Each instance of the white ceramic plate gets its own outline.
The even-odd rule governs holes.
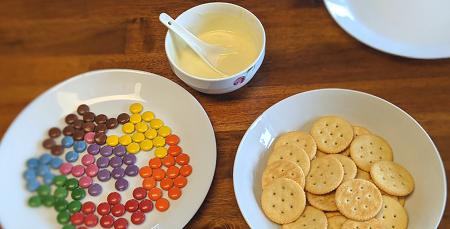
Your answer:
[[[179,147],[190,156],[190,164],[193,168],[193,173],[188,177],[188,184],[183,188],[181,197],[177,200],[167,198],[167,191],[162,194],[171,202],[168,211],[160,212],[155,209],[145,215],[147,220],[141,225],[137,226],[131,223],[130,218],[131,214],[127,212],[123,217],[129,221],[129,228],[149,228],[162,229],[181,228],[186,225],[196,212],[206,196],[211,184],[215,169],[216,159],[216,146],[214,133],[209,119],[203,108],[193,96],[177,84],[163,77],[149,73],[131,70],[103,70],[85,73],[62,82],[41,95],[26,107],[14,121],[4,136],[0,146],[0,159],[1,180],[4,185],[0,190],[0,222],[5,229],[16,228],[61,228],[56,219],[57,215],[55,209],[42,206],[33,209],[27,205],[28,199],[33,195],[25,188],[26,182],[21,176],[26,169],[26,161],[31,157],[38,157],[47,151],[42,146],[42,142],[47,136],[48,131],[52,126],[64,127],[64,119],[67,114],[76,112],[76,108],[83,103],[88,104],[93,112],[97,114],[103,113],[110,117],[116,117],[121,113],[125,112],[129,113],[129,106],[137,102],[142,104],[145,112],[150,110],[168,126],[172,129],[172,134],[177,134],[180,138]],[[100,196],[92,197],[87,194],[81,202],[92,201],[97,204],[106,201],[106,197],[111,191],[115,191],[113,178],[107,182],[100,182],[94,177],[94,182],[102,185],[103,191]],[[132,192],[135,187],[142,186],[142,179],[139,175],[131,178],[126,177],[129,182],[129,188],[122,193],[122,205],[132,198]],[[142,151],[136,154],[137,158],[136,164],[139,168],[148,164],[149,159],[153,158],[154,148],[147,152]],[[120,126],[107,134],[123,135]],[[65,200],[73,201],[70,196]],[[52,170],[56,175],[60,171]],[[81,156],[76,163],[80,164]],[[101,228],[99,224],[94,228]]]
[[[388,141],[394,151],[394,161],[400,164],[410,171],[415,180],[415,190],[407,197],[405,206],[409,219],[409,229],[436,228],[444,212],[447,190],[445,172],[441,158],[434,144],[422,127],[409,115],[394,105],[380,98],[360,92],[341,89],[322,89],[297,94],[281,101],[271,107],[258,117],[248,129],[241,142],[236,155],[233,174],[235,194],[242,214],[251,228],[280,228],[282,227],[270,221],[264,214],[261,207],[261,179],[269,157],[273,150],[274,143],[280,135],[289,131],[298,130],[309,133],[313,123],[321,117],[329,115],[336,115],[344,118],[352,124],[365,127],[374,134],[381,136]]]
[[[444,0],[398,0],[394,1],[384,0],[324,0],[325,4],[329,12],[335,20],[344,30],[357,39],[365,44],[374,48],[392,54],[412,58],[426,59],[445,58],[450,57],[450,15],[447,10],[450,9],[450,1]]]

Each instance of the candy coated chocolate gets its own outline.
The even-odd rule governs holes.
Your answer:
[[[89,165],[86,168],[86,175],[89,175],[87,176],[93,177],[97,175],[99,170],[97,165],[93,164]]]
[[[93,132],[89,132],[85,134],[84,139],[85,142],[91,144],[95,142],[94,137],[95,137],[95,133]]]
[[[83,116],[83,120],[86,122],[93,122],[96,116],[93,112],[86,112]]]
[[[99,124],[95,127],[94,132],[97,133],[106,133],[107,131],[107,126],[104,124]]]
[[[111,167],[116,168],[116,167],[120,167],[122,164],[122,158],[117,156],[115,156],[111,158],[109,163]]]
[[[68,151],[70,152],[66,153],[65,158],[67,162],[75,162],[78,158],[78,153],[74,151]]]
[[[54,159],[53,157],[49,164],[52,169],[57,169],[61,166],[63,162],[59,157],[55,157]]]
[[[89,132],[93,132],[95,128],[95,124],[92,122],[85,122],[83,125],[82,129],[85,133]]]
[[[62,154],[64,151],[64,147],[61,145],[55,145],[51,147],[51,154],[58,156]]]
[[[43,176],[49,172],[50,170],[50,168],[46,165],[40,165],[37,167],[37,171],[36,171],[38,176]]]
[[[49,154],[44,154],[40,156],[39,160],[39,164],[44,165],[45,165],[49,164],[50,160],[51,162],[52,156]]]
[[[65,117],[65,122],[68,124],[73,124],[75,120],[78,120],[78,118],[76,114],[70,114]]]
[[[118,122],[116,118],[111,118],[107,120],[106,125],[108,129],[114,129],[118,124]]]
[[[111,177],[111,174],[109,170],[105,169],[101,170],[97,173],[97,179],[102,182],[108,181]]]
[[[108,117],[104,114],[100,114],[96,116],[94,120],[96,122],[94,123],[101,124],[105,124],[108,119]]]
[[[100,151],[100,147],[99,145],[94,143],[95,144],[91,144],[87,149],[88,154],[93,155],[99,154],[97,153]]]
[[[62,130],[64,136],[72,136],[74,134],[75,130],[76,129],[72,126],[66,126],[63,130],[63,132]]]
[[[127,123],[128,122],[129,122],[130,117],[127,113],[123,113],[119,115],[118,115],[117,119],[118,123],[123,124]]]
[[[53,180],[55,176],[55,175],[49,172],[50,173],[48,173],[43,176],[43,183],[47,185],[51,185],[53,184]]]
[[[83,152],[86,148],[87,145],[86,144],[84,141],[77,141],[79,142],[75,142],[73,146],[74,151],[78,153],[79,153]]]
[[[108,157],[103,156],[97,159],[97,166],[100,168],[105,168],[109,166],[109,161],[110,161]]]
[[[100,150],[100,154],[105,157],[109,157],[112,153],[113,152],[113,148],[111,146],[107,145],[105,146],[103,146]]]
[[[34,158],[32,158],[28,160],[27,163],[28,168],[33,169],[38,167],[39,163],[38,159]]]
[[[43,146],[45,149],[49,149],[53,146],[55,145],[55,141],[52,139],[51,138],[44,140],[43,145]]]
[[[77,113],[80,115],[84,115],[85,113],[89,111],[89,106],[85,104],[81,104],[77,109]]]
[[[117,179],[123,178],[125,173],[123,168],[119,167],[117,167],[113,169],[111,173],[111,175],[114,179],[119,180]]]
[[[88,189],[88,193],[92,196],[96,196],[100,195],[102,191],[102,187],[98,184],[97,183],[90,185]]]
[[[125,170],[125,174],[128,176],[132,177],[136,176],[139,172],[139,170],[138,166],[137,166],[133,164],[134,165],[128,165]]]
[[[84,140],[85,132],[81,130],[75,130],[74,134],[72,136],[75,141],[80,141]]]
[[[107,134],[101,133],[97,133],[94,138],[95,143],[99,145],[104,145],[106,141],[107,136],[105,135]]]
[[[55,127],[54,127],[50,129],[48,134],[50,134],[48,135],[52,138],[56,138],[60,136],[61,134],[61,130],[59,128]]]
[[[79,119],[80,120],[75,120],[73,124],[73,127],[77,130],[81,130],[85,122],[83,120]]]
[[[128,187],[128,181],[126,179],[122,178],[120,179],[119,179],[115,182],[115,186],[116,190],[121,191],[123,191],[127,189]]]
[[[35,179],[31,180],[28,180],[26,186],[27,190],[30,190],[28,191],[33,192],[37,190],[40,185],[39,181],[38,181]]]
[[[126,152],[127,151],[125,146],[121,145],[119,145],[115,147],[113,151],[114,155],[119,156],[119,157],[123,156]]]
[[[62,139],[61,144],[62,146],[66,148],[67,148],[71,147],[74,143],[74,140],[72,136],[66,136]]]
[[[127,165],[131,165],[135,163],[136,162],[136,158],[135,154],[127,154],[123,156],[123,163]]]
[[[89,154],[85,154],[82,158],[82,160],[81,160],[83,165],[88,166],[94,163],[95,161],[95,157],[93,155]],[[88,149],[89,151],[89,148]]]
[[[36,178],[36,170],[32,169],[29,169],[25,171],[23,175],[24,179],[27,180],[35,180]]]

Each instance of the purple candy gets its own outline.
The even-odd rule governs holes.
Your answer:
[[[115,180],[116,178],[116,180],[124,177],[124,169],[120,167],[116,167],[118,168],[114,168],[111,173],[111,175]]]
[[[99,150],[100,150],[100,146],[97,144],[92,144],[87,148],[87,152],[92,155],[94,155],[98,154]]]
[[[101,170],[97,173],[97,178],[98,180],[103,182],[107,181],[111,178],[111,174],[109,170],[105,169]]]
[[[104,168],[108,167],[110,161],[108,157],[103,157],[103,156],[99,158],[98,158],[97,162],[97,166],[100,168]]]
[[[115,187],[118,191],[122,191],[127,189],[128,185],[128,181],[126,179],[120,178],[122,179],[118,179],[115,183]]]
[[[132,177],[136,176],[139,172],[139,168],[135,165],[128,165],[125,170],[125,174],[128,176]]]
[[[88,189],[88,193],[92,196],[97,196],[102,193],[102,188],[99,184],[95,183],[95,184],[90,185]]]
[[[115,155],[119,157],[123,156],[126,152],[126,147],[122,145],[120,145],[116,146],[113,150],[114,155]]]
[[[100,154],[103,156],[108,157],[112,154],[113,150],[113,148],[111,146],[107,145],[103,147],[100,150]]]
[[[131,165],[135,163],[136,161],[136,156],[133,154],[125,154],[127,155],[123,156],[123,163],[127,165]]]
[[[122,164],[122,158],[118,156],[115,156],[111,158],[109,163],[111,167],[116,168],[116,167],[120,167]]]

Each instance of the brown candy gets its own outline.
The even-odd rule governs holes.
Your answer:
[[[116,118],[110,118],[106,123],[107,128],[110,129],[114,129],[118,124],[118,122]]]
[[[101,145],[105,144],[107,136],[105,135],[107,134],[101,133],[97,133],[96,135],[95,133],[94,139],[95,143],[99,145]]]
[[[50,129],[49,132],[49,136],[52,138],[56,138],[60,136],[61,134],[61,130],[59,128],[55,127],[54,127]]]
[[[93,132],[95,128],[95,124],[92,122],[86,122],[85,124],[84,122],[83,129],[85,133],[92,132]]]
[[[55,145],[51,147],[51,154],[59,156],[57,155],[59,155],[63,154],[64,150],[64,147],[61,145]]]
[[[74,124],[72,123],[76,120],[78,120],[78,118],[76,114],[70,114],[66,116],[65,121],[67,124]]]
[[[98,115],[95,117],[95,123],[100,124],[105,124],[107,122],[108,118],[106,115],[102,114]]]
[[[85,105],[87,104],[83,104],[81,105],[77,108],[77,112],[79,115],[83,115],[88,112],[89,112],[89,106]]]
[[[76,141],[80,141],[84,140],[84,138],[85,132],[81,130],[76,130],[73,135],[73,139]]]
[[[118,114],[117,120],[119,124],[124,124],[128,122],[129,122],[130,117],[127,113],[123,113],[119,115]]]
[[[107,126],[104,124],[99,124],[95,127],[94,132],[97,133],[106,133],[107,131]]]
[[[96,116],[95,115],[93,112],[86,112],[83,116],[83,120],[86,122],[93,122]]]
[[[44,140],[43,145],[43,147],[46,149],[51,149],[51,147],[55,145],[55,141],[52,139],[51,138]]]
[[[72,136],[74,134],[75,130],[76,129],[72,126],[66,126],[63,130],[63,132],[62,130],[64,136]]]
[[[81,130],[85,122],[84,121],[79,119],[80,120],[75,120],[73,124],[73,127],[77,130]]]

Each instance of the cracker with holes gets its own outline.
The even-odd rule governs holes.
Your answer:
[[[317,158],[311,161],[311,166],[309,174],[306,177],[306,181],[305,190],[311,193],[319,195],[328,193],[334,190],[338,187],[342,180],[344,176],[344,170],[341,163],[337,159],[330,157],[326,156]]]
[[[372,183],[368,181],[360,179],[353,179],[342,183],[336,191],[336,203],[337,207],[342,214],[348,218],[355,220],[360,221],[368,220],[374,217],[379,211],[382,205],[382,196],[380,192],[376,186]]]
[[[327,194],[321,195],[317,195],[307,192],[306,193],[306,197],[308,202],[313,206],[320,210],[325,211],[338,211],[335,201],[335,192],[332,192]]]
[[[372,165],[378,161],[385,160],[392,161],[393,157],[393,153],[391,148],[387,141],[380,137],[376,135],[370,134],[367,134],[356,137],[351,144],[350,149],[350,153],[351,157],[355,163],[360,169],[364,171],[369,172]]]
[[[410,173],[402,166],[392,161],[378,161],[377,163],[373,164],[370,170],[370,174],[373,181],[377,186],[379,188],[388,194],[396,196],[405,196],[409,194],[413,191],[415,184],[414,180]]]
[[[335,216],[328,218],[328,225],[327,229],[341,229],[344,222],[345,223],[347,220],[348,219],[344,216]]]
[[[367,180],[371,182],[372,182],[372,180],[370,176],[369,172],[364,171],[359,169],[358,167],[357,169],[357,173],[355,177],[355,179],[362,179]]]
[[[385,229],[383,225],[375,218],[372,218],[372,219],[365,221],[360,221],[348,220],[343,224],[342,225],[342,229]]]
[[[352,126],[354,135],[354,138],[358,137],[358,136],[366,134],[370,134],[370,133],[366,128],[359,126]]]
[[[385,228],[406,229],[408,224],[408,219],[407,214],[405,210],[401,204],[397,201],[387,196],[383,196],[383,202],[382,207],[378,214],[375,217],[384,227]]]
[[[262,194],[261,200],[261,204],[264,212],[269,219],[276,223],[280,224],[284,224],[293,222],[300,217],[305,208],[306,200],[305,194],[301,186],[296,182],[290,179],[286,178],[278,178],[269,183],[265,188]]]
[[[305,228],[326,229],[327,227],[327,218],[324,212],[311,206],[306,206],[306,207],[300,217],[294,222],[287,224],[282,225],[282,229],[290,229]]]
[[[311,131],[312,136],[316,142],[318,149],[326,153],[338,153],[345,150],[350,144],[353,138],[353,130],[351,125],[344,119],[340,117],[336,116],[327,116],[321,118],[313,124]]]
[[[303,148],[308,155],[311,161],[314,156],[315,156],[317,147],[315,141],[312,136],[307,133],[300,131],[293,131],[284,134],[275,142],[274,149],[275,150],[279,147],[285,145],[293,144]]]
[[[356,165],[351,158],[338,154],[330,154],[329,157],[332,157],[336,159],[342,164],[344,171],[344,176],[342,182],[344,182],[350,179],[354,179],[357,173],[357,167]]]
[[[284,160],[288,160],[293,162],[300,166],[300,167],[305,175],[309,173],[310,167],[310,160],[308,155],[304,150],[304,149],[296,145],[286,145],[279,147],[275,150],[273,152],[269,158],[268,160],[268,164],[269,164],[275,161],[283,159]]]
[[[301,168],[295,163],[291,161],[285,160],[278,160],[268,165],[263,173],[262,180],[262,189],[264,190],[268,183],[275,179],[282,178],[287,178],[292,180],[296,182],[303,188],[305,185],[305,176]]]

